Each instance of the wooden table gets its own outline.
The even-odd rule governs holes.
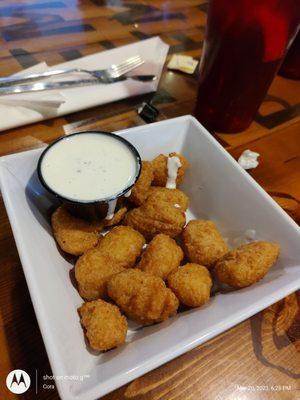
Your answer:
[[[200,58],[206,17],[207,2],[200,0],[145,0],[141,1],[87,0],[83,1],[65,0],[3,0],[0,6],[1,45],[0,50],[0,74],[9,74],[43,61],[51,65],[157,35],[171,45],[170,54],[179,52]],[[106,396],[105,399],[165,400],[266,399],[300,399],[300,331],[299,294],[295,293],[210,341]],[[0,366],[0,398],[4,400],[17,399],[59,399],[55,388],[43,389],[43,376],[52,374],[35,316],[10,227],[2,200],[0,200]],[[259,166],[250,173],[294,219],[299,221],[300,179],[300,82],[276,77],[251,127],[240,134],[216,134],[215,136],[233,156],[238,157],[241,152],[248,148],[261,154]],[[143,100],[153,98],[153,102],[160,112],[159,120],[191,113],[194,105],[196,76],[190,76],[165,70],[157,94],[127,100],[82,112],[0,133],[0,155],[38,147],[68,132],[84,128],[114,130],[144,124],[135,109]],[[33,387],[22,396],[13,395],[4,387],[7,373],[16,368],[24,369],[33,377],[37,368],[39,375],[37,396]]]

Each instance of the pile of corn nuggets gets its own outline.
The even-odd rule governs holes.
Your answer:
[[[244,288],[262,279],[277,259],[280,249],[278,244],[264,241],[258,241],[230,250],[214,222],[209,220],[191,220],[186,224],[186,211],[190,202],[188,196],[177,188],[173,189],[166,188],[168,177],[168,158],[177,157],[180,161],[180,166],[177,172],[176,184],[180,186],[189,163],[181,154],[171,153],[167,156],[161,154],[151,161],[143,161],[141,174],[128,198],[121,198],[114,216],[111,220],[86,221],[72,216],[62,205],[52,214],[52,226],[55,239],[62,250],[78,257],[75,266],[75,275],[80,295],[85,301],[79,309],[82,324],[91,348],[101,351],[105,351],[125,343],[127,331],[127,317],[143,325],[158,323],[176,314],[180,304],[185,307],[200,307],[209,301],[214,280],[235,288]]]

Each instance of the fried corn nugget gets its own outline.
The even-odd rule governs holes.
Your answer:
[[[103,222],[100,220],[91,222],[72,216],[62,205],[53,212],[51,219],[53,233],[56,240],[61,249],[67,253],[77,256],[82,254],[89,249],[95,247],[99,240],[99,233],[103,227]]]
[[[148,191],[151,185],[154,176],[153,174],[153,170],[152,163],[148,161],[142,161],[142,167],[140,176],[133,188],[130,195],[129,200],[138,206],[142,204],[146,199],[148,195]]]
[[[189,165],[189,164],[186,158],[180,154],[173,152],[166,156],[161,154],[154,159],[152,161],[153,170],[154,174],[153,185],[156,186],[160,186],[165,187],[167,182],[168,176],[168,172],[167,163],[168,157],[178,157],[181,163],[181,167],[178,169],[176,183],[178,186],[182,182],[185,172]]]
[[[213,283],[209,272],[206,267],[193,263],[189,263],[184,266],[180,268],[175,272],[169,275],[167,280],[169,288],[173,291],[181,303],[187,306],[194,307],[198,307],[204,304],[209,301],[211,288]]]
[[[125,342],[128,327],[126,318],[121,314],[117,306],[113,305],[102,300],[96,300],[90,302],[84,303],[78,310],[81,317],[81,323],[85,329],[88,340],[91,348],[101,351],[106,351],[115,347],[119,346]]]
[[[176,244],[175,240],[164,234],[157,234],[152,240],[147,247],[145,251],[142,255],[141,260],[136,267],[146,272],[159,277],[165,280],[171,272],[177,270],[182,260],[184,255],[182,249]]]
[[[105,220],[104,218],[103,222],[105,227],[108,227],[116,225],[120,223],[126,214],[128,209],[126,208],[128,207],[123,206],[114,214],[113,218],[109,220]]]
[[[176,207],[182,209],[180,210],[186,211],[188,207],[189,203],[189,199],[185,193],[178,189],[170,189],[162,187],[156,186],[151,186],[149,189],[148,193],[148,197],[151,196],[155,196],[156,200],[159,201],[164,201],[169,203]]]
[[[124,224],[133,228],[140,232],[147,240],[151,240],[156,234],[163,233],[171,237],[175,237],[181,233],[186,221],[185,214],[182,210],[175,207],[169,203],[164,201],[156,201],[156,197],[151,195],[141,206],[132,210],[127,213],[124,219]]]
[[[79,258],[75,266],[75,276],[78,283],[79,292],[82,297],[88,300],[93,300],[99,298],[105,298],[107,294],[106,287],[107,282],[110,277],[126,268],[133,267],[142,250],[145,240],[141,234],[130,227],[121,226],[117,226],[107,233],[95,248],[88,251]]]
[[[247,244],[241,246],[236,249],[229,252],[221,259],[216,264],[214,272],[219,281],[236,288],[242,288],[255,283],[263,278],[278,258],[280,250],[280,246],[275,243],[264,241],[258,241]]]
[[[145,239],[142,234],[135,230],[131,227],[127,226],[116,226],[100,241],[97,248],[102,255],[106,255],[110,262],[123,268],[129,268],[134,266],[137,258],[139,257],[142,251],[143,247],[145,243]]]
[[[93,248],[84,253],[77,261],[75,265],[75,277],[77,281],[79,293],[81,297],[87,300],[94,300],[100,298],[107,298],[107,292],[106,285],[111,276],[124,270],[122,266],[113,263],[106,254],[102,254],[100,248]]]
[[[190,262],[206,266],[208,268],[212,268],[216,261],[229,251],[228,247],[217,228],[214,222],[207,220],[191,220],[184,229],[182,236],[185,253]]]
[[[137,269],[129,269],[112,277],[108,283],[108,294],[128,317],[143,325],[148,325],[162,321],[175,314],[179,305],[179,301],[170,289],[166,288],[164,281],[160,278]]]

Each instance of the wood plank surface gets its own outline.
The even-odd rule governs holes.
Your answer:
[[[132,0],[128,1],[118,0],[1,0],[0,7],[0,75],[12,74],[44,60],[51,65],[158,35],[171,46],[169,54],[182,53],[200,59],[206,20],[207,2],[202,0]],[[104,400],[119,400],[126,399],[145,400],[288,399],[300,399],[300,293],[295,293],[215,338],[106,396]],[[52,373],[32,305],[10,226],[3,203],[0,198],[0,400],[59,399],[55,386],[43,389],[43,384],[52,385],[52,381],[42,378]],[[247,148],[260,153],[260,165],[251,174],[259,183],[296,221],[300,222],[300,82],[276,77],[251,126],[239,134],[214,133],[216,138],[236,158]],[[159,120],[192,113],[195,101],[197,74],[190,76],[165,69],[157,93],[117,102],[113,105],[105,105],[81,112],[0,133],[0,156],[41,146],[64,134],[84,129],[103,129],[111,131],[144,124],[135,109],[145,100],[151,100],[160,111]],[[25,369],[33,378],[38,371],[37,395],[34,384],[24,395],[14,395],[6,389],[5,380],[8,373],[15,368]]]

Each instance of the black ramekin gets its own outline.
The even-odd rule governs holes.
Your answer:
[[[43,152],[38,160],[37,169],[37,173],[42,186],[50,193],[60,200],[65,206],[69,212],[78,217],[91,220],[100,218],[104,218],[107,214],[109,202],[118,199],[118,203],[120,198],[128,192],[134,185],[139,177],[141,170],[141,158],[137,150],[132,144],[122,137],[111,132],[99,131],[81,131],[60,138],[50,144]],[[53,145],[62,140],[66,140],[72,136],[78,135],[87,134],[106,135],[111,135],[118,140],[125,144],[132,152],[136,159],[136,175],[134,180],[131,185],[125,188],[120,192],[111,197],[92,201],[81,201],[71,200],[62,196],[49,187],[42,176],[41,167],[43,159],[45,155]],[[118,208],[118,204],[117,205],[116,211]]]

